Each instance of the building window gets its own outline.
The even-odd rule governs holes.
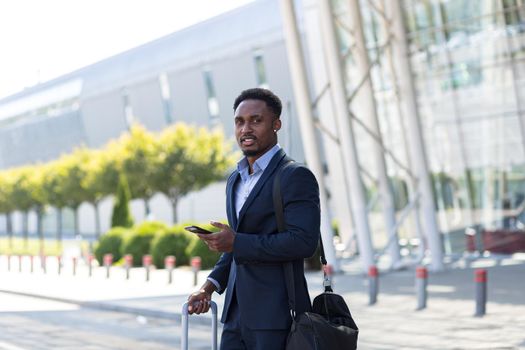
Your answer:
[[[254,61],[256,73],[256,79],[258,87],[268,89],[269,87],[267,81],[265,67],[262,52],[261,50],[256,50],[254,53]]]
[[[159,76],[159,82],[161,93],[162,101],[164,112],[164,116],[167,124],[171,124],[173,121],[172,113],[171,98],[170,85],[169,87],[168,77],[166,73],[161,73]]]
[[[122,98],[124,109],[124,113],[126,125],[129,130],[133,124],[135,120],[133,116],[132,106],[131,105],[128,92],[126,88],[122,89]]]
[[[215,90],[212,77],[211,70],[207,69],[203,71],[203,72],[206,89],[207,96],[208,100],[208,109],[210,120],[210,124],[211,126],[215,125],[219,123],[219,113],[220,113],[218,101]]]

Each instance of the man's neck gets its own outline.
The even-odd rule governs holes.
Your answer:
[[[271,150],[277,143],[278,142],[276,142],[265,150],[265,151],[254,156],[247,156],[246,158],[248,162],[249,166],[249,173],[250,175],[253,174],[253,166],[256,161],[261,157]]]
[[[249,163],[248,172],[250,175],[253,174],[253,166],[255,162],[260,156],[256,156],[258,157],[247,157],[248,165]]]

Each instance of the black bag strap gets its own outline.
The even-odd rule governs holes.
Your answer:
[[[290,160],[280,167],[278,169],[274,178],[272,191],[272,195],[275,214],[277,222],[278,232],[284,232],[286,229],[286,224],[284,218],[284,211],[281,190],[281,174],[284,169],[295,161]],[[295,307],[295,287],[293,273],[293,265],[290,261],[282,265],[283,267],[285,280],[288,297],[289,308],[293,319],[295,319],[296,310]],[[320,248],[320,256],[321,262],[325,267],[327,263],[325,256],[322,238],[321,235],[319,240]],[[332,290],[330,282],[325,273],[325,292],[332,292]]]
[[[290,165],[294,161],[290,160],[278,168],[273,182],[272,195],[273,202],[276,219],[277,222],[278,232],[283,232],[286,230],[286,226],[284,218],[284,211],[281,193],[281,174],[284,168]],[[295,319],[295,286],[293,282],[293,266],[291,262],[283,264],[286,287],[288,296],[288,305],[293,319]]]

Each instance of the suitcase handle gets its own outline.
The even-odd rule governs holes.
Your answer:
[[[182,325],[181,346],[181,350],[188,350],[188,333],[189,329],[188,319],[189,315],[188,310],[188,302],[185,302],[182,307]],[[217,320],[217,305],[214,301],[210,301],[210,303],[212,314],[212,350],[217,350],[217,329],[218,325]]]

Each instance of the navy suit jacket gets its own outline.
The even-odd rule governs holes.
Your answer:
[[[273,157],[244,204],[237,220],[235,207],[234,186],[241,178],[236,170],[228,180],[226,189],[227,199],[227,213],[229,225],[237,232],[232,253],[223,253],[209,276],[221,284],[220,294],[226,289],[225,302],[221,322],[227,322],[229,309],[234,292],[239,306],[241,323],[251,329],[288,329],[291,324],[283,267],[283,262],[292,262],[294,266],[294,273],[296,312],[300,313],[311,310],[311,303],[304,274],[304,259],[313,255],[318,244],[320,233],[320,213],[318,184],[313,174],[304,166],[294,163],[284,168],[281,174],[281,188],[286,228],[286,232],[278,232],[272,197],[273,180],[277,169],[290,161],[283,150],[279,150]]]

